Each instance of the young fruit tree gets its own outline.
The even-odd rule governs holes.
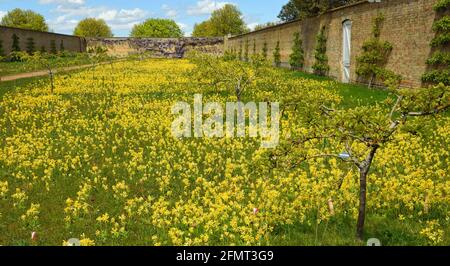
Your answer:
[[[193,62],[197,67],[189,74],[193,76],[201,83],[209,85],[217,90],[224,89],[233,91],[238,101],[240,102],[244,91],[255,85],[256,79],[264,74],[264,70],[269,66],[264,58],[260,55],[251,56],[249,62],[245,62],[228,58],[216,57],[202,53],[192,52],[189,56],[191,62]]]
[[[51,93],[52,95],[54,92],[55,85],[54,84],[54,77],[55,69],[59,67],[64,67],[64,60],[57,56],[50,54],[43,53],[39,52],[36,52],[31,55],[25,53],[22,57],[22,60],[28,63],[28,65],[29,65],[35,69],[46,69],[48,72],[49,77],[50,81]]]
[[[450,108],[450,87],[441,84],[427,88],[413,89],[400,89],[396,80],[390,88],[391,96],[383,102],[378,103],[374,106],[364,106],[348,109],[331,108],[324,104],[320,106],[302,103],[298,107],[296,115],[303,125],[307,127],[306,133],[301,132],[290,138],[277,150],[273,156],[280,159],[278,167],[289,168],[300,167],[309,161],[327,158],[335,158],[344,163],[352,165],[359,171],[359,202],[356,235],[359,240],[363,239],[364,228],[366,215],[368,175],[379,150],[383,149],[386,145],[394,142],[396,134],[413,126],[426,123],[431,119],[439,119]],[[315,146],[312,153],[310,148]]]

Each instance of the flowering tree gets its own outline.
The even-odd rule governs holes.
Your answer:
[[[243,92],[245,91],[255,83],[257,77],[261,77],[263,75],[264,69],[267,69],[268,65],[265,59],[260,55],[255,55],[250,57],[249,62],[245,62],[231,58],[225,58],[217,57],[201,53],[196,53],[194,52],[189,55],[190,60],[196,65],[195,71],[193,73],[198,80],[211,85],[215,88],[223,87],[226,89],[232,89],[236,96],[237,101],[241,101]]]
[[[278,150],[274,156],[280,158],[283,168],[292,168],[299,167],[302,163],[319,158],[336,158],[357,168],[359,172],[359,203],[356,233],[358,239],[362,240],[363,236],[366,212],[368,174],[378,151],[387,144],[393,141],[395,134],[410,124],[426,122],[425,117],[436,118],[450,108],[450,87],[442,84],[428,88],[414,89],[399,89],[395,83],[389,88],[394,97],[390,97],[384,103],[379,103],[374,106],[366,106],[343,110],[306,102],[299,103],[304,107],[299,107],[297,111],[301,114],[299,118],[303,123],[308,125],[308,133],[303,133],[291,138]],[[309,147],[318,141],[322,141],[331,144],[320,147],[319,152],[311,154]]]

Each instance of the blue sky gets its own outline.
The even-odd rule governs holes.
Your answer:
[[[16,8],[31,9],[44,15],[50,27],[54,32],[71,34],[78,21],[86,17],[93,17],[105,19],[112,29],[115,37],[128,36],[133,25],[151,17],[174,19],[180,26],[187,36],[191,34],[194,24],[207,19],[210,15],[212,11],[221,7],[227,3],[231,3],[237,5],[243,13],[245,21],[251,28],[258,24],[277,20],[277,16],[281,8],[288,0],[220,0],[218,1],[208,0],[100,0],[0,0],[0,17],[4,15],[9,10]]]

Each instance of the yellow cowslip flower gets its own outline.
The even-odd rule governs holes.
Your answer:
[[[194,93],[203,93],[205,101],[223,103],[236,100],[220,83],[215,89],[194,78],[195,66],[187,60],[144,60],[139,62],[127,61],[114,63],[114,69],[107,65],[57,78],[53,96],[47,83],[41,82],[2,97],[0,112],[0,168],[5,170],[0,175],[0,223],[10,228],[18,228],[14,223],[29,224],[33,217],[53,215],[65,224],[51,226],[55,233],[62,235],[69,231],[81,234],[87,224],[93,226],[92,240],[82,235],[82,243],[87,245],[136,244],[171,245],[258,245],[270,243],[280,235],[280,228],[299,223],[309,226],[323,225],[341,217],[357,218],[358,172],[339,160],[314,159],[294,169],[280,166],[278,158],[273,158],[269,151],[260,148],[259,141],[250,138],[196,139],[176,139],[171,136],[171,106],[180,101],[190,103]],[[414,134],[405,130],[393,135],[393,141],[379,149],[369,174],[368,199],[368,213],[389,219],[396,217],[418,223],[432,213],[435,222],[424,225],[416,234],[432,245],[446,244],[450,218],[450,189],[449,170],[450,118],[445,117],[434,123],[428,134]],[[336,83],[300,78],[290,81],[278,70],[267,70],[264,76],[253,81],[244,98],[260,101],[276,99],[295,100],[302,97],[328,100],[338,105],[344,99],[334,92]],[[281,122],[281,142],[314,133],[312,129],[297,121],[298,113],[287,110]],[[323,147],[332,154],[341,152],[333,140],[317,141],[307,145],[301,153],[311,156],[320,153]],[[367,147],[360,143],[352,143],[351,150],[360,157]],[[3,237],[7,244],[18,241],[14,232]],[[331,220],[329,198],[333,201],[334,216]]]

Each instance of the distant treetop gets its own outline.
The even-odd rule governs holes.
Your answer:
[[[103,19],[87,18],[80,21],[74,30],[74,35],[82,37],[113,37],[113,35],[111,29],[106,23]]]
[[[249,31],[243,19],[242,13],[236,6],[231,4],[228,4],[223,7],[213,12],[209,19],[201,23],[194,26],[193,37],[221,37],[225,36],[229,34],[236,35],[248,32]]]
[[[36,30],[46,32],[50,30],[43,16],[31,10],[24,10],[17,8],[8,12],[1,20],[0,25],[9,27],[13,27],[25,29]]]
[[[170,19],[164,19],[152,18],[134,26],[131,32],[130,37],[136,37],[159,38],[178,38],[183,37],[183,32],[175,21]]]

